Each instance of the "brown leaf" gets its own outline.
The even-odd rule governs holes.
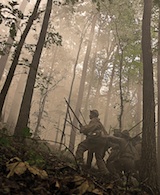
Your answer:
[[[6,163],[7,170],[9,170],[10,171],[7,176],[7,178],[8,178],[14,175],[15,172],[17,175],[21,175],[22,174],[28,169],[32,174],[37,175],[42,179],[46,179],[48,176],[47,172],[44,170],[39,169],[36,167],[32,167],[26,162],[22,162],[19,158],[15,157],[16,158],[10,159],[10,161]],[[11,163],[12,161],[17,161],[12,163]]]
[[[114,183],[110,183],[107,187],[107,189],[113,189],[114,185]]]
[[[85,180],[82,184],[81,182],[81,185],[80,185],[72,191],[73,194],[75,191],[77,195],[82,195],[87,192],[87,191],[89,187],[87,179],[86,182]]]
[[[47,172],[44,170],[38,169],[38,168],[33,166],[32,168],[26,161],[26,164],[25,162],[26,166],[31,173],[35,175],[37,175],[42,179],[46,179],[48,176]]]
[[[103,195],[103,191],[97,188],[92,191],[94,194],[100,195]]]
[[[5,166],[7,166],[7,170],[9,170],[10,171],[7,176],[7,178],[8,178],[14,175],[15,172],[18,176],[19,175],[23,174],[26,170],[27,169],[24,162],[16,162],[14,163],[10,163]]]

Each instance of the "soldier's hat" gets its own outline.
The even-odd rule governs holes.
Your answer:
[[[119,137],[121,136],[121,130],[119,129],[114,129],[113,131],[113,135]]]
[[[99,112],[96,110],[90,110],[90,113],[93,113],[97,118],[99,116]]]
[[[126,137],[130,137],[129,131],[127,130],[123,130],[121,133],[122,135]]]

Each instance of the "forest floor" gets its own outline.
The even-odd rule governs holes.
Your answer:
[[[1,154],[0,163],[0,194],[3,195],[5,194],[10,195],[78,195],[91,195],[89,194],[98,195],[150,195],[153,193],[148,189],[140,186],[133,183],[128,182],[127,183],[125,179],[120,182],[114,181],[109,178],[102,177],[98,172],[97,169],[88,170],[86,169],[81,169],[77,166],[74,157],[67,150],[61,151],[52,148],[55,146],[51,146],[45,142],[38,141],[30,139],[26,139],[19,141],[13,139],[12,137],[0,136],[0,156]]]

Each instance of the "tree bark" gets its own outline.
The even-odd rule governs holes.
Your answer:
[[[113,67],[110,79],[109,87],[107,95],[107,102],[105,108],[104,124],[104,127],[107,127],[108,120],[109,108],[110,101],[112,93],[112,88],[113,80],[115,72],[115,65],[114,63]]]
[[[45,13],[41,30],[38,42],[37,43],[36,49],[33,57],[27,81],[26,86],[24,93],[20,110],[19,115],[16,126],[14,134],[17,136],[21,136],[23,134],[23,130],[27,127],[29,118],[31,104],[33,93],[35,83],[36,79],[36,76],[40,59],[43,47],[45,40],[46,35],[50,17],[51,12],[52,8],[52,0],[48,0]]]
[[[32,14],[29,19],[26,27],[22,35],[18,45],[15,51],[15,53],[14,58],[9,71],[5,82],[0,94],[0,117],[1,119],[2,111],[5,100],[7,94],[12,81],[12,79],[14,75],[15,70],[18,63],[19,58],[21,53],[22,48],[24,44],[25,40],[32,25],[38,10],[38,8],[40,4],[41,0],[37,0],[35,7]]]
[[[120,60],[119,75],[119,84],[120,98],[120,113],[118,118],[119,124],[119,128],[121,131],[123,127],[122,120],[123,115],[124,111],[124,107],[123,96],[122,81],[122,73],[123,59],[123,49],[121,48]]]
[[[7,130],[11,133],[9,134],[13,135],[15,127],[19,112],[22,100],[22,95],[24,92],[25,87],[27,78],[28,76],[28,69],[25,68],[27,67],[21,67],[24,69],[21,69],[20,77],[17,82],[18,82],[15,90],[14,94],[12,93],[12,103],[10,107],[9,113],[6,124]],[[11,93],[9,89],[9,92],[7,96],[7,100],[10,96],[11,97],[10,95]],[[3,109],[6,110],[8,109]]]
[[[158,119],[157,134],[158,134],[157,137],[157,152],[158,156],[157,157],[158,171],[158,175],[159,187],[160,185],[160,7],[159,10],[159,26],[158,30],[159,28],[158,35],[158,58],[157,69],[157,73],[158,87],[157,85],[158,91]]]
[[[156,155],[155,122],[155,112],[154,91],[153,70],[152,58],[151,41],[151,31],[150,33],[151,25],[151,18],[152,4],[152,0],[144,0],[144,9],[142,25],[142,43],[143,65],[143,118],[142,139],[142,157],[141,178],[144,183],[144,180],[147,184],[149,186],[153,189],[157,189],[157,166]]]

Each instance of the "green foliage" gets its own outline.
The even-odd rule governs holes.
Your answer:
[[[1,24],[3,20],[1,16],[0,17],[0,24]]]
[[[78,0],[66,0],[66,4],[70,4],[74,5],[77,1],[78,3]]]
[[[10,6],[13,7],[19,4],[15,1],[13,0],[9,2]]]
[[[30,150],[28,153],[28,160],[27,161],[30,165],[34,165],[38,167],[43,167],[45,165],[45,161],[42,155],[38,154],[36,151]]]
[[[50,22],[48,28],[48,29],[45,40],[44,47],[51,48],[49,47],[53,44],[57,44],[55,45],[60,46],[62,45],[62,36],[57,32],[56,31],[54,25],[53,26],[52,22]]]
[[[25,50],[26,48],[28,52],[33,55],[34,52],[36,47],[36,44],[25,44],[24,48],[25,46]]]
[[[160,0],[154,0],[155,5],[158,5],[159,9],[160,7]]]
[[[23,58],[19,61],[18,65],[26,65],[24,66],[30,67],[31,62],[30,62],[28,58],[21,57]],[[27,72],[28,71],[24,72],[27,73]]]
[[[10,29],[10,36],[13,40],[15,36],[16,36],[17,32],[15,23],[12,23]]]
[[[10,46],[9,42],[8,44],[6,40],[3,40],[4,41],[0,41],[0,55],[5,55],[7,53],[8,53],[7,47],[8,48],[7,46]],[[2,39],[4,38],[2,37],[0,37]]]
[[[3,146],[8,147],[10,145],[8,137],[4,136],[0,137],[0,145]]]
[[[3,146],[8,147],[10,145],[9,138],[7,135],[7,129],[6,128],[2,128],[0,131],[0,145]]]
[[[105,4],[109,2],[110,3],[112,3],[112,0],[108,0],[107,2],[104,0],[92,0],[92,2],[96,4],[97,8],[97,9],[99,12],[104,5]]]
[[[60,45],[61,47],[62,43],[62,37],[58,32],[56,33],[48,32],[46,36],[46,40],[44,46],[49,48],[52,44],[56,44],[57,46]]]
[[[29,139],[32,135],[31,130],[29,127],[27,127],[23,129],[22,133],[22,137],[27,138],[28,137]]]
[[[5,23],[5,26],[7,26],[11,29],[9,30],[11,38],[14,39],[14,36],[15,38],[17,32],[16,28],[17,18],[22,19],[23,19],[23,13],[18,9],[15,7],[18,5],[17,1],[15,1],[13,0],[8,2],[9,5],[5,5],[1,3],[0,4],[0,24]]]
[[[14,9],[13,12],[13,14],[18,16],[18,18],[23,19],[24,17],[23,13],[19,10],[18,9]]]

